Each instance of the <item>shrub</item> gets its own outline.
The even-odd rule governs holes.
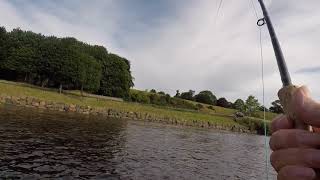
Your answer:
[[[205,107],[201,104],[196,104],[197,109],[199,110],[204,108]]]
[[[131,89],[129,94],[129,98],[125,100],[135,102],[149,104],[153,104],[163,106],[170,106],[175,108],[188,109],[197,110],[198,108],[197,106],[192,103],[188,101],[178,98],[171,98],[169,94],[161,95],[163,94],[144,92],[146,91],[142,91]]]
[[[170,100],[170,104],[172,107],[179,108],[183,108],[188,109],[197,110],[197,107],[192,103],[182,99],[178,98],[171,98]]]
[[[245,117],[247,118],[242,118],[236,121],[240,124],[249,128],[250,131],[255,131],[258,133],[256,134],[264,135],[265,131],[264,124],[263,120],[261,120]],[[270,126],[271,123],[269,122],[267,122],[267,135],[271,135]]]
[[[215,111],[214,107],[212,106],[208,106],[208,109]]]
[[[150,103],[150,99],[147,93],[140,91],[134,90],[130,90],[129,96],[129,100],[133,102],[146,103]]]

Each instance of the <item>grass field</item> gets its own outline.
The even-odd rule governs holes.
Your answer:
[[[231,115],[233,111],[223,108],[215,107],[217,115],[211,114],[204,111],[208,110],[202,110],[205,112],[200,112],[180,109],[176,109],[165,107],[134,103],[126,102],[122,102],[103,99],[96,98],[92,97],[82,97],[77,93],[59,94],[57,91],[59,90],[41,88],[27,84],[0,80],[0,94],[4,95],[20,97],[23,96],[33,97],[45,101],[60,102],[68,104],[73,104],[78,105],[95,107],[102,108],[110,108],[123,111],[130,112],[147,113],[152,115],[156,117],[167,117],[180,119],[187,120],[195,120],[215,123],[215,124],[227,126],[238,125],[231,117],[223,116],[221,115]]]

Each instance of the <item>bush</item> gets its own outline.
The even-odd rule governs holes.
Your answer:
[[[176,108],[188,109],[197,110],[198,108],[197,106],[192,103],[182,99],[178,98],[173,98],[168,94],[164,95],[152,93],[148,93],[148,92],[131,89],[129,93],[129,98],[125,100],[135,102],[149,104],[153,104],[163,106],[170,106]]]
[[[264,135],[265,133],[264,122],[261,120],[249,118],[242,118],[236,121],[238,122],[238,123],[244,126],[249,128],[250,131],[255,131],[258,133],[256,134]],[[267,135],[271,135],[270,126],[271,123],[269,122],[267,122]]]
[[[199,110],[204,108],[205,107],[201,104],[196,104],[197,109]]]
[[[183,108],[188,109],[197,110],[197,107],[192,103],[179,98],[171,98],[170,101],[170,106],[177,108]]]
[[[147,93],[140,91],[134,90],[130,90],[129,95],[129,100],[133,102],[144,103],[148,103],[146,104],[150,103],[150,99]]]
[[[206,104],[216,105],[217,101],[217,99],[215,95],[214,96],[212,92],[207,90],[208,91],[201,91],[199,94],[195,95],[195,99],[197,103],[198,102]]]
[[[212,106],[208,106],[208,109],[215,111],[214,107]]]
[[[168,105],[169,101],[168,103],[167,99],[165,95],[153,94],[154,93],[150,94],[149,95],[150,102],[151,104],[162,105]]]
[[[226,108],[230,108],[231,106],[230,107],[230,102],[227,101],[226,98],[219,98],[217,101],[217,106],[218,106]]]

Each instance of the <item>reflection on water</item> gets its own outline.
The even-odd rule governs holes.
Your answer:
[[[0,108],[0,178],[28,178],[33,179],[44,178],[111,179],[230,179],[263,179],[265,175],[264,148],[264,137],[248,135],[227,133],[189,128],[181,128],[159,124],[110,119],[106,120],[98,117],[81,116],[74,114],[40,112],[28,109],[5,106]]]

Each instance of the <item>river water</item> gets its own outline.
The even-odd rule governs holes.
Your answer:
[[[0,111],[0,178],[13,179],[131,179],[209,179],[225,180],[242,179],[246,180],[257,179],[265,179],[266,175],[264,148],[264,137],[252,135],[230,133],[218,131],[181,127],[145,122],[101,118],[62,113],[50,112],[7,106],[1,106]],[[275,179],[274,173],[270,168],[269,179]]]

